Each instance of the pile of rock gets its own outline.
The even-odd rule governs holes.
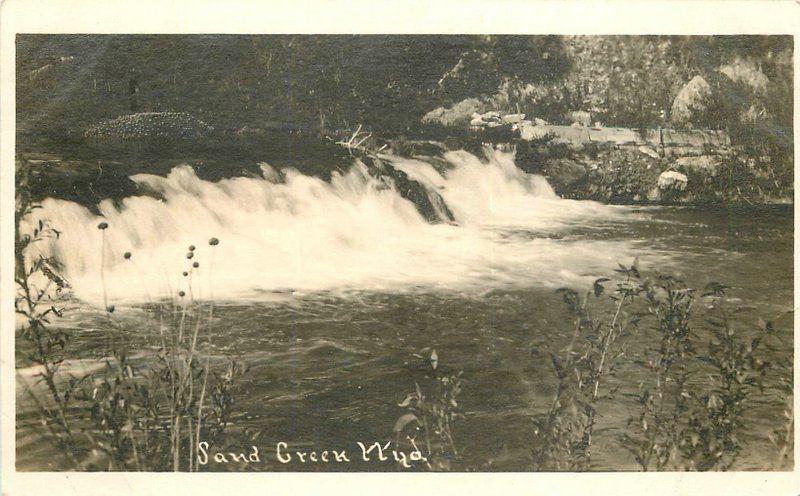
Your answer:
[[[503,115],[497,111],[490,111],[482,114],[477,113],[473,113],[470,123],[472,130],[478,131],[488,127],[491,128],[507,125],[511,125],[518,124],[524,121],[526,115],[521,113]]]
[[[547,122],[541,118],[526,119],[526,114],[522,113],[506,114],[502,114],[497,111],[489,111],[482,114],[477,113],[473,114],[470,123],[470,129],[475,132],[484,131],[488,129],[501,128],[507,129],[511,135],[515,136],[525,141],[531,141],[541,139],[551,134],[551,131]]]
[[[213,131],[212,127],[201,120],[188,113],[182,112],[147,112],[124,115],[111,120],[104,121],[86,130],[83,135],[88,138],[107,138],[127,140],[146,139],[197,139],[207,136]]]

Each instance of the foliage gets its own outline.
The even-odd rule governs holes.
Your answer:
[[[49,237],[58,237],[61,233],[44,221],[40,221],[31,234],[20,233],[19,229],[15,229],[15,283],[17,291],[15,298],[15,312],[25,320],[20,335],[34,346],[27,357],[39,370],[38,377],[46,387],[51,401],[38,403],[43,422],[55,443],[78,467],[82,466],[74,430],[69,418],[70,405],[80,381],[71,378],[65,386],[59,383],[57,376],[65,358],[63,352],[69,335],[62,330],[51,330],[49,326],[51,317],[62,315],[66,308],[63,290],[69,286],[57,273],[59,266],[56,260],[48,257],[34,256],[28,252],[31,247]],[[18,226],[21,219],[29,215],[41,206],[32,201],[27,186],[30,181],[30,168],[22,166],[17,169],[17,190],[15,210],[15,219]]]
[[[665,124],[674,96],[695,74],[708,78],[722,65],[740,59],[757,61],[770,81],[764,107],[791,133],[791,56],[791,37],[774,36],[566,36],[472,36],[232,35],[181,36],[177,35],[25,35],[18,42],[18,88],[20,127],[57,130],[61,126],[85,127],[126,113],[176,111],[189,112],[221,128],[261,127],[274,123],[322,132],[355,126],[358,122],[386,134],[401,134],[418,125],[418,119],[435,107],[453,104],[467,98],[492,99],[515,110],[558,123],[569,110],[587,110],[606,125],[646,127]]]
[[[179,298],[150,304],[149,310],[159,326],[159,350],[151,360],[138,365],[129,352],[130,346],[125,341],[127,329],[109,319],[111,338],[110,356],[104,371],[92,378],[93,388],[84,388],[79,396],[90,409],[92,428],[85,430],[93,450],[102,454],[98,459],[107,462],[110,469],[198,471],[196,448],[201,441],[219,442],[229,422],[234,399],[233,388],[245,370],[245,365],[229,360],[222,371],[212,370],[210,355],[210,338],[203,345],[200,331],[208,328],[213,316],[213,303],[205,304],[193,301],[191,279],[199,266],[192,246],[187,254],[188,264],[185,271],[186,289],[179,292]]]
[[[635,150],[621,150],[602,150],[597,153],[597,158],[592,162],[597,166],[588,168],[586,176],[583,180],[585,186],[578,192],[587,198],[612,203],[627,203],[647,200],[650,191],[656,185],[659,174],[664,165],[662,161],[646,156]]]
[[[661,470],[674,460],[680,439],[680,423],[687,410],[685,389],[689,374],[688,361],[695,351],[692,339],[692,330],[690,319],[695,299],[694,290],[685,286],[672,276],[658,275],[653,280],[643,279],[639,284],[645,300],[646,310],[640,315],[652,318],[658,344],[645,351],[644,357],[638,363],[650,373],[652,381],[643,385],[637,399],[641,411],[629,420],[630,434],[624,434],[621,439],[623,446],[633,454],[637,462],[645,472],[654,464],[657,469]]]
[[[623,310],[623,306],[638,293],[629,277],[619,282],[609,298],[614,302],[613,312],[609,313],[603,312],[603,306],[597,304],[605,291],[604,284],[610,280],[605,278],[597,279],[591,289],[584,296],[571,289],[563,288],[558,290],[574,320],[572,336],[566,348],[549,352],[556,384],[548,410],[534,418],[534,448],[532,454],[534,468],[538,470],[589,470],[591,466],[592,443],[596,422],[598,401],[613,397],[614,390],[602,391],[601,386],[604,376],[616,374],[615,365],[625,354],[626,350],[618,341],[636,324]],[[629,270],[637,270],[635,266]]]
[[[186,291],[180,290],[179,298],[151,304],[151,310],[160,330],[160,347],[155,357],[132,357],[127,339],[131,331],[113,319],[114,305],[104,301],[107,329],[107,357],[98,373],[78,375],[61,371],[71,334],[51,323],[51,316],[62,316],[65,312],[67,281],[58,274],[59,266],[55,260],[36,254],[35,245],[48,237],[58,236],[59,232],[41,220],[30,235],[19,232],[19,222],[40,206],[31,202],[27,187],[27,169],[18,169],[16,217],[15,279],[17,287],[15,311],[25,319],[19,335],[32,346],[27,358],[37,371],[38,382],[45,385],[44,393],[32,385],[28,392],[40,414],[48,436],[79,470],[198,470],[195,449],[201,439],[211,442],[222,434],[228,424],[234,400],[233,390],[245,367],[232,361],[222,372],[214,371],[210,359],[210,338],[201,338],[201,330],[208,330],[213,317],[213,302],[206,305],[193,301],[190,275],[200,269],[192,246],[187,254]],[[108,223],[102,221],[97,227],[103,231],[103,254]],[[208,242],[212,247],[220,243],[215,237]],[[156,364],[147,364],[147,358],[154,359]],[[128,251],[123,258],[130,259],[132,254]]]
[[[636,402],[625,432],[616,441],[632,455],[640,469],[728,470],[732,467],[745,443],[744,413],[755,393],[765,394],[764,379],[769,369],[760,352],[775,338],[772,323],[762,321],[755,330],[739,329],[725,300],[725,286],[711,282],[701,294],[674,277],[665,275],[644,276],[635,261],[631,267],[620,266],[621,280],[610,294],[603,289],[609,279],[598,279],[585,296],[566,288],[558,290],[574,320],[572,334],[565,348],[549,351],[555,383],[553,397],[546,411],[534,417],[532,463],[535,470],[592,470],[591,458],[596,420],[602,414],[603,400],[632,398]],[[644,374],[638,393],[615,395],[616,388],[601,395],[602,378],[614,375],[617,360],[626,355],[638,365]],[[785,414],[788,423],[770,436],[778,450],[777,466],[782,466],[791,447],[792,410],[788,405]],[[642,351],[632,351],[626,340],[635,335],[653,343]],[[777,393],[783,397],[791,397],[791,388],[779,385]],[[707,311],[698,321],[694,308],[701,303]],[[611,301],[607,302],[601,297],[605,294]]]
[[[643,322],[652,322],[657,344],[648,349],[639,363],[647,372],[650,380],[643,382],[637,398],[640,411],[629,419],[629,432],[620,437],[621,444],[631,452],[643,471],[679,467],[691,470],[728,470],[740,453],[743,414],[749,397],[756,390],[763,390],[761,385],[768,366],[758,355],[764,334],[757,331],[755,336],[737,334],[734,329],[734,321],[725,306],[724,298],[726,286],[711,282],[700,295],[680,280],[668,275],[657,275],[653,278],[641,278],[639,285],[646,309],[640,312]],[[693,329],[693,308],[699,300],[705,301],[708,312],[703,320],[703,331]],[[702,332],[709,328],[712,334],[705,347],[700,345]],[[705,378],[693,377],[702,370]],[[765,323],[764,329],[772,326]]]
[[[395,422],[394,429],[397,444],[409,444],[412,449],[422,451],[425,459],[425,466],[428,470],[439,471],[452,469],[452,464],[459,456],[454,440],[452,430],[453,423],[464,416],[458,412],[457,398],[461,391],[462,372],[454,373],[443,372],[439,365],[439,358],[437,352],[428,348],[424,350],[425,375],[423,381],[415,381],[415,390],[408,394],[398,406],[406,410]],[[422,439],[416,440],[421,433]]]
[[[753,339],[738,337],[733,325],[733,319],[725,307],[716,302],[712,315],[707,320],[711,326],[713,334],[705,350],[698,354],[698,358],[712,366],[711,380],[703,392],[689,391],[689,412],[687,424],[679,446],[691,470],[709,470],[715,468],[726,470],[731,468],[742,447],[740,436],[744,426],[742,419],[748,396],[757,390],[763,390],[763,379],[768,365],[758,356],[764,333],[759,332]],[[763,331],[769,326],[765,323]]]

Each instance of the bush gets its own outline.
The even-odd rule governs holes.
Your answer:
[[[610,294],[603,290],[609,279],[599,279],[585,296],[568,289],[559,289],[570,312],[575,316],[572,336],[566,348],[550,352],[553,374],[556,379],[553,398],[546,412],[534,417],[533,468],[537,470],[588,470],[592,468],[591,458],[595,422],[600,413],[602,377],[614,374],[616,362],[630,351],[624,340],[634,330],[652,345],[629,357],[646,373],[637,393],[622,396],[634,399],[634,411],[617,443],[631,454],[641,470],[727,470],[732,468],[745,442],[744,413],[755,393],[764,393],[764,378],[770,369],[760,352],[774,337],[772,323],[762,321],[755,330],[736,325],[725,297],[725,286],[713,282],[700,293],[673,276],[656,274],[646,278],[635,264],[617,270],[623,277]],[[786,427],[775,430],[770,437],[779,450],[778,465],[784,463],[791,448],[791,407],[786,405]],[[791,397],[791,388],[779,386],[778,394]],[[701,302],[707,311],[698,318],[696,308]],[[611,305],[604,304],[601,297],[605,293],[611,300]],[[605,397],[612,400],[615,391],[610,390]]]

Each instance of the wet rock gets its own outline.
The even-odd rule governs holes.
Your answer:
[[[115,166],[118,164],[103,164],[95,162],[72,160],[29,161],[25,158],[19,158],[16,169],[21,170],[27,161],[30,172],[28,184],[33,201],[40,201],[49,197],[63,199],[75,202],[88,208],[94,213],[98,213],[97,204],[108,197],[117,205],[123,198],[144,193],[138,185],[129,178],[130,171],[126,168]]]
[[[541,171],[556,193],[563,196],[572,196],[579,185],[581,185],[590,167],[588,163],[571,158],[549,160]]]
[[[376,178],[389,179],[393,182],[398,193],[404,198],[412,202],[418,211],[430,223],[451,222],[455,220],[452,213],[438,192],[429,189],[419,182],[408,177],[406,173],[394,167],[390,163],[372,156],[364,156],[361,160],[367,168],[369,174]]]

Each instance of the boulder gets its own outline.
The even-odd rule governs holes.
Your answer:
[[[664,191],[683,191],[686,189],[688,182],[687,176],[676,171],[669,170],[661,173],[658,178],[657,185],[659,190]]]
[[[572,122],[573,125],[586,126],[586,127],[591,126],[591,113],[584,111],[572,111],[567,113],[566,117],[568,121]]]
[[[704,177],[716,177],[722,165],[719,157],[712,155],[702,155],[700,156],[685,156],[677,159],[672,165],[673,169],[680,171],[689,175],[696,175]]]
[[[721,67],[718,70],[732,81],[745,84],[758,93],[762,94],[766,94],[769,79],[754,62],[740,59],[738,59],[732,63]]]
[[[638,147],[638,151],[643,154],[656,159],[660,158],[659,155],[652,147],[643,145]]]
[[[465,125],[470,122],[475,114],[479,114],[484,111],[485,104],[476,98],[468,98],[457,103],[448,108],[443,107],[439,107],[429,112],[422,117],[421,121],[424,123],[434,123],[448,127]]]
[[[213,132],[213,128],[201,120],[188,113],[182,112],[146,112],[123,115],[114,119],[104,121],[86,130],[83,135],[88,138],[103,139],[137,140],[146,139],[195,139],[207,136]]]
[[[693,123],[699,115],[707,111],[709,102],[712,96],[712,88],[704,78],[698,75],[689,81],[678,93],[673,102],[670,117],[672,122],[680,126],[689,125]]]
[[[589,165],[580,161],[569,158],[563,158],[561,159],[552,159],[547,162],[541,171],[557,194],[569,197],[573,195],[575,188],[581,183],[589,169]]]
[[[502,116],[501,121],[507,124],[513,124],[522,122],[525,118],[525,114],[521,113],[516,114],[509,114]]]
[[[405,172],[393,166],[389,161],[384,161],[374,156],[366,155],[361,158],[361,162],[365,165],[369,174],[378,179],[384,181],[388,180],[393,183],[398,193],[404,198],[412,202],[417,210],[429,223],[447,223],[454,222],[454,216],[439,193],[429,188],[419,181],[409,178]]]
[[[487,111],[480,116],[482,120],[488,123],[491,122],[501,122],[501,116],[500,112],[496,111]]]

